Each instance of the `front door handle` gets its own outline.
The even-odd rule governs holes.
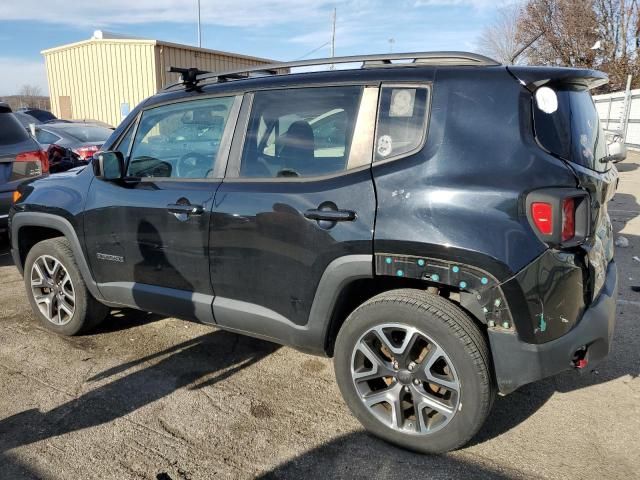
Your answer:
[[[182,204],[168,204],[167,207],[168,212],[172,214],[180,215],[195,216],[200,215],[204,212],[204,208],[200,205]]]
[[[304,216],[307,218],[312,220],[323,221],[335,222],[346,221],[352,221],[356,219],[356,213],[353,211],[347,210],[313,209],[305,211]]]

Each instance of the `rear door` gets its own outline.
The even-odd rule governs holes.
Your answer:
[[[302,327],[307,323],[317,287],[323,274],[331,262],[346,255],[371,254],[376,202],[370,169],[379,88],[350,85],[250,92],[245,98],[225,180],[216,195],[211,226],[211,277],[215,293],[214,312],[217,324],[273,338],[282,329]]]
[[[208,259],[209,220],[214,197],[220,183],[241,101],[241,96],[225,96],[179,102],[150,108],[143,111],[138,120],[124,135],[117,148],[128,156],[127,177],[124,181],[109,182],[96,179],[92,183],[87,200],[85,223],[86,244],[94,277],[105,297],[114,302],[180,317],[212,322],[211,307],[213,293],[209,276]]]

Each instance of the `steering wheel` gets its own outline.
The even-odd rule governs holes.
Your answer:
[[[202,154],[194,152],[190,152],[181,157],[176,164],[176,176],[179,178],[206,178],[212,167],[212,162],[210,158]]]

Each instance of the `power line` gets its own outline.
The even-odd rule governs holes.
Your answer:
[[[295,59],[294,61],[301,60],[316,52],[321,49],[325,47],[331,43],[331,41],[329,41],[327,42],[316,48],[315,48],[304,55],[300,57]]]

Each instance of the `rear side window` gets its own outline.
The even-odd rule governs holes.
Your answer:
[[[240,172],[240,177],[258,177],[262,178],[319,176],[340,172],[346,170],[363,88],[356,86],[341,87],[319,87],[256,92],[243,151]]]
[[[10,113],[0,113],[0,145],[7,145],[20,143],[29,139],[30,137],[26,130],[18,120]]]
[[[36,138],[39,143],[44,144],[52,144],[56,142],[61,138],[47,131],[43,130],[36,130]]]
[[[549,113],[543,111],[544,106],[539,105],[538,101],[534,99],[534,126],[537,139],[544,148],[553,154],[563,159],[600,172],[608,170],[610,164],[606,159],[607,152],[606,141],[592,97],[588,90],[568,89],[556,89],[557,107]]]
[[[415,152],[421,148],[426,137],[428,112],[429,89],[425,87],[383,85],[380,95],[380,101],[376,133],[375,154],[375,161],[380,161],[399,158]]]

